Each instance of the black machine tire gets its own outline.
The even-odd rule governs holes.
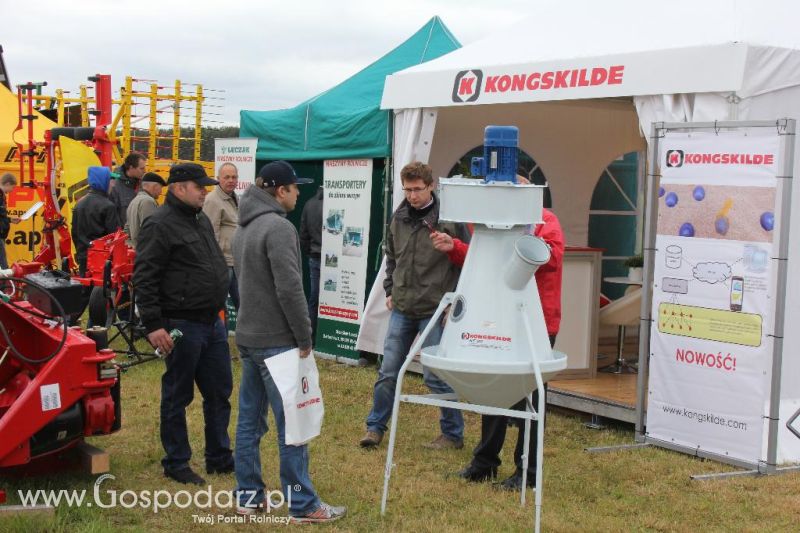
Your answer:
[[[74,135],[73,139],[81,141],[85,141],[92,140],[94,136],[95,129],[92,127],[74,127]]]
[[[113,321],[115,312],[112,300],[108,297],[106,292],[103,287],[95,286],[91,291],[88,305],[89,319],[94,326],[99,326],[110,327]]]
[[[63,136],[71,139],[75,138],[75,128],[71,127],[59,127],[50,129],[51,135],[51,139],[54,141],[58,139]]]

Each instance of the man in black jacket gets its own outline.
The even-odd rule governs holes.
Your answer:
[[[137,306],[150,343],[166,356],[166,370],[162,378],[161,405],[161,439],[166,455],[162,461],[165,475],[179,482],[205,485],[205,480],[190,468],[191,449],[187,431],[185,409],[192,402],[195,382],[203,397],[206,448],[205,453],[206,470],[209,474],[233,472],[234,466],[228,431],[232,385],[232,375],[226,330],[218,314],[224,306],[228,288],[228,268],[209,221],[202,209],[206,194],[205,186],[219,184],[207,176],[202,166],[192,163],[177,164],[170,169],[166,202],[145,220],[139,235],[134,271]],[[183,335],[180,342],[174,344],[168,330],[179,329]]]
[[[120,223],[124,227],[127,221],[127,208],[139,190],[141,180],[145,173],[147,159],[143,154],[136,152],[131,152],[124,160],[123,164],[117,169],[119,175],[114,183],[109,194],[110,198],[115,205]]]
[[[311,199],[307,201],[302,212],[299,238],[301,250],[308,258],[309,278],[308,310],[312,328],[312,344],[315,340],[316,336],[319,296],[319,287],[321,264],[322,232],[323,189],[321,186],[316,195]]]
[[[108,168],[100,166],[88,167],[88,176],[89,192],[79,200],[73,211],[71,235],[75,246],[76,256],[80,274],[84,275],[86,271],[87,252],[92,241],[116,231],[120,226],[116,210],[108,195],[111,173]]]

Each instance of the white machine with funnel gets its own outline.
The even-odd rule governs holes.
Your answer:
[[[517,127],[490,126],[486,130],[484,158],[473,161],[473,174],[484,175],[487,179],[445,178],[439,179],[440,221],[474,223],[473,236],[455,293],[446,294],[429,324],[412,347],[398,375],[387,459],[382,507],[385,513],[400,401],[467,410],[484,414],[509,416],[525,420],[524,450],[528,450],[531,420],[541,421],[537,426],[538,454],[535,499],[537,532],[539,527],[541,503],[543,438],[545,401],[540,401],[539,411],[533,409],[531,394],[568,365],[566,355],[551,349],[534,274],[537,268],[550,260],[550,249],[545,242],[531,234],[533,226],[541,221],[544,186],[516,184]],[[408,366],[447,306],[451,308],[439,345],[422,348],[421,363],[454,388],[455,395],[402,395],[402,381]],[[528,458],[526,453],[523,457],[523,487],[520,500],[524,505]],[[526,411],[510,410],[513,405],[524,398],[528,398]]]

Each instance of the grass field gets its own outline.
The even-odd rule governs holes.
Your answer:
[[[633,429],[625,425],[601,431],[586,429],[578,416],[550,411],[548,416],[545,446],[542,531],[565,532],[600,531],[800,531],[800,474],[718,481],[690,481],[691,474],[731,471],[730,467],[655,448],[600,454],[586,454],[585,447],[632,443]],[[476,415],[466,414],[466,447],[459,451],[429,451],[420,446],[438,434],[438,412],[434,408],[404,404],[401,411],[395,463],[387,515],[382,518],[379,512],[386,444],[375,451],[364,451],[357,446],[370,404],[375,368],[354,368],[326,361],[318,361],[327,411],[322,435],[310,445],[312,478],[321,497],[332,504],[348,506],[348,517],[324,528],[331,531],[518,531],[533,529],[532,493],[525,508],[520,507],[518,493],[504,493],[487,484],[469,484],[453,476],[471,458],[471,449],[478,441],[480,422]],[[114,435],[90,439],[91,443],[110,452],[113,478],[102,482],[101,501],[108,504],[107,491],[178,491],[187,488],[163,477],[159,462],[163,454],[158,435],[159,390],[162,362],[152,362],[130,369],[123,377],[123,429]],[[281,527],[274,524],[198,524],[198,516],[234,515],[229,509],[167,508],[156,513],[150,508],[67,506],[62,503],[52,517],[23,514],[9,517],[0,512],[0,532],[54,531],[59,532],[234,530]],[[90,502],[97,477],[73,472],[30,478],[0,480],[0,488],[7,489],[10,504],[19,503],[17,489],[85,489]],[[204,474],[201,401],[198,392],[188,414],[195,470]],[[262,443],[262,461],[268,490],[279,488],[276,434],[270,430]],[[206,476],[214,491],[230,490],[234,485],[233,475]],[[504,451],[501,479],[512,473],[511,440]],[[411,377],[405,391],[425,391],[420,378]],[[237,412],[235,387],[231,431],[233,438]],[[234,361],[234,379],[238,387],[239,363]]]

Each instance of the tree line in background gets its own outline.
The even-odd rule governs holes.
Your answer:
[[[239,126],[221,126],[217,127],[201,127],[200,161],[214,161],[214,139],[235,137],[239,137]],[[195,128],[191,127],[181,128],[178,153],[178,159],[185,160],[194,160],[194,144]],[[172,128],[161,128],[158,135],[156,158],[163,159],[172,159],[173,133]],[[131,146],[132,150],[144,153],[149,153],[150,149],[147,138],[148,134],[147,130],[136,129],[132,136],[141,138],[134,139]]]

